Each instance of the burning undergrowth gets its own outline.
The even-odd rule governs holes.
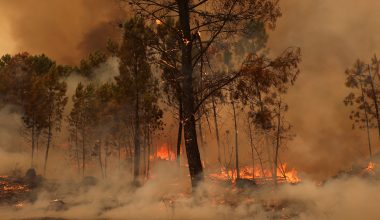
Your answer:
[[[20,204],[30,196],[29,193],[31,191],[29,186],[23,181],[19,179],[13,178],[6,176],[0,176],[0,204],[3,205],[16,205]]]
[[[374,165],[369,172],[364,166],[362,173],[370,172],[372,175],[352,175],[347,172],[345,176],[334,178],[321,184],[305,180],[296,184],[284,183],[278,185],[276,189],[272,183],[249,185],[228,184],[208,178],[204,182],[196,191],[192,193],[188,179],[179,177],[188,177],[184,169],[178,169],[169,161],[159,161],[151,172],[156,173],[140,187],[133,185],[129,179],[123,177],[103,180],[92,177],[86,177],[79,181],[45,180],[36,187],[27,184],[25,177],[18,181],[9,177],[1,177],[1,200],[5,199],[4,194],[16,199],[9,203],[2,203],[1,212],[1,219],[21,219],[32,218],[36,219],[46,217],[68,219],[359,219],[366,213],[365,219],[377,219],[378,215],[375,203],[380,197],[380,183],[377,178],[377,169]],[[32,195],[36,198],[30,200]]]

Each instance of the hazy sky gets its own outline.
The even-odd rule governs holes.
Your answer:
[[[368,61],[372,55],[379,51],[380,41],[380,28],[378,14],[380,7],[380,2],[369,0],[360,1],[354,0],[282,0],[283,16],[278,23],[277,28],[270,40],[270,45],[276,53],[289,46],[300,46],[302,51],[301,75],[295,86],[290,92],[288,98],[290,105],[289,116],[295,127],[297,138],[289,147],[291,152],[289,156],[293,158],[294,165],[306,170],[318,171],[322,176],[328,169],[332,173],[338,169],[350,165],[353,160],[368,154],[364,131],[352,131],[350,122],[347,117],[349,112],[341,101],[347,93],[344,84],[344,70],[349,67],[359,58]],[[377,142],[374,147],[379,151],[379,146]],[[374,139],[379,139],[374,134]]]
[[[380,10],[380,2],[372,0],[281,0],[283,16],[278,22],[276,30],[271,32],[269,45],[275,55],[290,46],[299,46],[302,50],[301,74],[296,84],[287,97],[290,105],[289,119],[294,125],[297,136],[290,146],[286,156],[291,164],[304,171],[313,171],[316,176],[325,176],[351,164],[357,159],[366,156],[367,152],[364,131],[351,131],[351,124],[348,118],[348,110],[344,107],[342,100],[347,92],[344,86],[344,70],[351,65],[358,57],[367,60],[375,53],[379,51],[380,39],[379,35],[380,29],[378,14]],[[33,53],[46,53],[62,62],[71,63],[94,49],[103,47],[108,36],[116,36],[118,20],[122,20],[124,15],[118,7],[117,1],[111,0],[0,0],[0,54],[27,51]],[[374,135],[374,140],[379,138]],[[376,144],[375,149],[380,149]]]
[[[119,6],[119,1],[115,0],[42,0],[37,1],[31,0],[0,0],[0,25],[1,29],[0,38],[0,53],[26,51],[33,53],[45,53],[61,62],[68,63],[74,63],[94,49],[104,48],[108,39],[113,38],[119,33],[118,24],[125,17],[123,12]]]

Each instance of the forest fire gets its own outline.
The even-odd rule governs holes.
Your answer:
[[[28,194],[31,190],[28,184],[24,183],[22,180],[13,178],[6,176],[1,176],[0,179],[0,204],[18,204],[28,198]]]
[[[6,176],[2,176],[1,178],[0,176],[0,186],[1,191],[6,192],[25,192],[30,191],[29,187],[25,184],[24,183],[20,183],[16,180],[13,180]]]
[[[161,146],[157,148],[157,149],[154,153],[154,154],[149,157],[151,161],[156,159],[161,160],[174,161],[176,156],[174,152],[168,147],[170,146],[166,144],[162,144]]]
[[[112,3],[108,0],[0,1],[0,43],[0,179],[0,220],[17,219],[153,219],[258,220],[363,219],[380,219],[377,205],[380,198],[380,97],[380,60],[376,54],[380,47],[378,12],[380,8],[380,1],[343,1],[217,0],[116,0]]]
[[[369,162],[367,166],[367,168],[366,166],[364,170],[366,173],[373,174],[375,173],[376,164],[373,162]]]
[[[258,167],[254,168],[250,166],[244,166],[239,168],[240,172],[239,171],[240,179],[254,180],[256,184],[264,184],[273,182],[273,178],[272,171],[268,169],[262,169]],[[287,164],[283,164],[280,168],[277,169],[277,182],[285,182],[294,184],[302,181],[298,176],[298,173],[296,169],[287,170]],[[224,181],[229,180],[235,184],[237,177],[236,169],[230,170],[227,171],[225,168],[221,168],[220,173],[215,173],[209,174],[209,177],[215,179]]]

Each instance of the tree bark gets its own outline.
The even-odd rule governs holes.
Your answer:
[[[176,153],[177,163],[179,167],[180,165],[180,156],[181,150],[182,138],[183,120],[183,111],[182,106],[183,106],[182,102],[182,98],[180,94],[179,101],[179,120],[178,129],[177,142]]]
[[[233,109],[234,122],[235,134],[235,154],[236,172],[236,179],[240,179],[239,161],[239,154],[238,137],[237,120],[236,113],[235,104],[233,100],[231,102]]]
[[[204,158],[204,162],[203,166],[205,169],[206,161],[206,152],[204,144],[203,134],[202,121],[202,115],[200,111],[198,111],[198,129],[200,140],[200,147],[202,151],[202,157]]]
[[[251,125],[250,119],[248,114],[247,118],[249,133],[250,145],[251,151],[252,167],[252,179],[255,179],[255,165],[254,150],[253,141],[253,137]]]
[[[375,106],[376,120],[377,118],[378,129],[379,137],[380,135],[380,116],[378,102],[376,93],[374,84],[373,79],[371,75],[370,66],[368,66],[369,75],[370,79],[370,83],[372,92],[372,98]]]
[[[148,149],[147,162],[146,179],[149,179],[150,163],[151,146],[152,141],[151,140],[150,126],[148,126],[148,147],[147,145]]]
[[[181,55],[181,71],[183,75],[183,105],[184,127],[184,132],[186,152],[188,160],[190,176],[193,189],[196,188],[203,179],[203,169],[200,157],[199,148],[198,149],[197,138],[194,105],[193,77],[192,62],[192,38],[190,28],[189,0],[177,0],[179,15],[180,30],[182,31]]]
[[[105,148],[104,152],[105,150],[104,163],[104,178],[107,178],[107,172],[108,160],[108,156],[110,152],[108,140],[107,142],[106,140],[105,144]]]
[[[220,146],[220,142],[219,131],[217,117],[216,109],[215,100],[214,96],[212,96],[212,104],[214,120],[215,131],[216,135],[217,146],[218,158],[217,157],[219,164],[221,164]]]
[[[365,100],[364,91],[362,84],[363,83],[360,83],[361,93],[363,101],[364,107],[365,116],[366,124],[367,137],[368,141],[369,153],[370,161],[372,161],[372,151],[370,135],[369,119],[368,117],[367,108]]]
[[[121,164],[121,144],[120,139],[117,143],[118,147],[118,173],[120,176]]]
[[[83,124],[82,127],[83,125],[82,132],[82,177],[84,177],[85,169],[85,153],[86,155],[85,148],[85,128]]]
[[[42,132],[37,131],[36,136],[36,141],[35,139],[36,145],[35,143],[36,151],[36,159],[38,162],[39,148],[39,143],[40,133]]]
[[[47,164],[48,157],[51,141],[52,134],[51,127],[51,119],[49,116],[48,123],[49,123],[48,128],[48,132],[47,143],[45,155],[44,168],[44,176],[46,176],[46,172]]]
[[[138,90],[135,95],[136,96],[135,105],[135,125],[134,144],[134,168],[134,182],[137,183],[139,182],[140,154],[140,127],[139,108],[139,95]]]
[[[75,142],[76,156],[77,164],[78,172],[79,177],[80,175],[80,162],[79,151],[78,136],[78,124],[76,124],[75,127]]]
[[[276,145],[274,161],[273,180],[275,185],[277,185],[277,176],[278,158],[280,144],[280,140],[281,118],[281,100],[280,100],[278,105],[277,122],[277,128],[276,141]]]
[[[35,142],[35,125],[32,125],[32,129],[31,136],[32,145],[31,160],[31,168],[34,168],[34,158]]]
[[[146,155],[147,149],[146,151],[147,143],[147,127],[145,123],[143,124],[144,128],[143,141],[142,156],[143,160],[142,164],[143,166],[141,170],[142,170],[142,174],[141,174],[144,178],[146,175]]]
[[[102,178],[104,178],[104,173],[102,159],[101,145],[102,145],[101,141],[100,139],[98,143],[96,143],[96,147],[98,151],[98,158],[101,174]]]

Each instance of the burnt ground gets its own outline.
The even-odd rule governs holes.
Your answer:
[[[32,189],[33,187],[27,182],[23,179],[21,178],[17,178],[6,176],[0,176],[0,205],[2,206],[7,205],[16,206],[23,203],[27,201],[31,201],[31,198],[33,193]]]
[[[252,199],[252,192],[258,189],[267,186],[259,184],[258,185],[250,180],[242,180],[231,188],[231,183],[217,184],[225,186],[226,190],[225,195],[211,195],[215,206],[222,204],[231,207],[236,207],[242,203],[248,206],[254,203],[260,204],[265,212],[272,213],[272,219],[297,219],[300,213],[304,212],[307,208],[307,204],[304,204],[304,201],[267,199]],[[0,207],[10,207],[15,210],[23,209],[25,205],[32,204],[37,200],[37,196],[42,190],[53,192],[54,196],[59,195],[58,191],[60,183],[55,182],[51,180],[44,180],[32,171],[28,171],[24,177],[20,177],[0,176]],[[79,183],[70,183],[71,187],[63,193],[66,196],[57,196],[61,199],[52,199],[49,205],[46,209],[48,211],[65,211],[72,207],[79,205],[69,201],[70,197],[78,193],[78,188],[90,188],[98,184],[96,177],[86,177]],[[377,163],[373,169],[368,169],[364,164],[360,166],[354,167],[350,170],[341,172],[331,179],[348,177],[353,176],[358,176],[362,178],[368,178],[375,181],[380,181],[380,175],[377,175],[380,171]],[[106,201],[106,204],[98,215],[101,216],[101,212],[116,208],[125,205],[117,201]],[[176,203],[176,198],[163,198],[162,200],[169,208]],[[42,217],[44,218],[23,218],[29,220],[69,220],[62,218]]]

